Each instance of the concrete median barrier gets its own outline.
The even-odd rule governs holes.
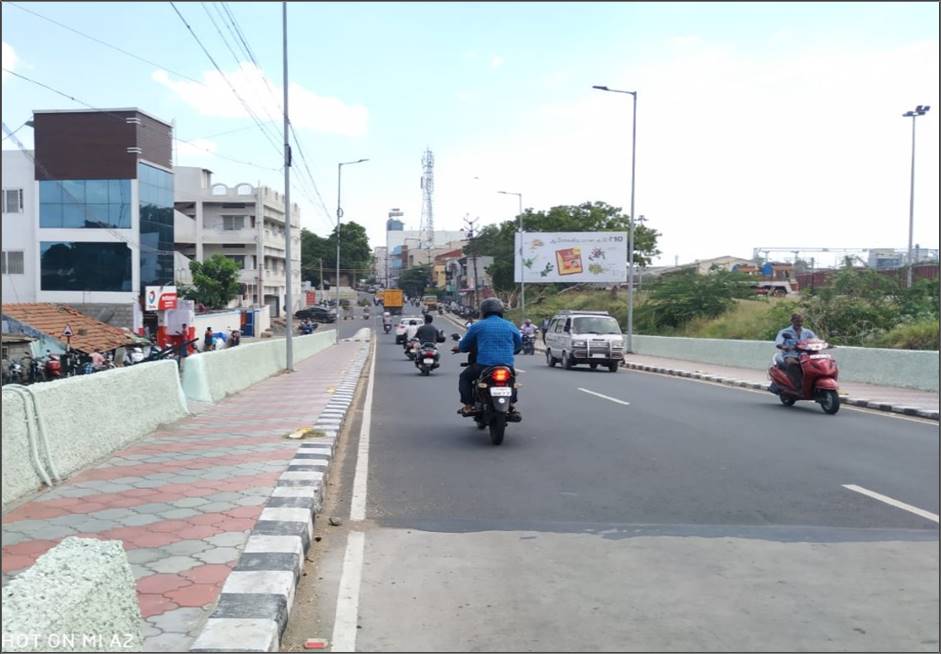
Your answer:
[[[187,415],[186,402],[181,389],[176,364],[170,360],[143,364],[22,387],[10,386],[3,388],[2,459],[2,503],[4,509],[20,498],[39,489],[45,483],[66,477],[153,431],[160,425],[172,422]]]
[[[184,363],[182,378],[182,388],[187,399],[202,402],[216,402],[231,394],[238,392],[284,369],[286,358],[286,339],[275,339],[256,342],[222,350],[202,353],[188,357]],[[336,339],[335,330],[329,330],[305,336],[297,336],[292,339],[295,364],[334,344]]]
[[[855,347],[837,347],[830,351],[839,364],[840,380],[930,391],[939,391],[939,352]],[[636,354],[640,354],[737,367],[767,370],[775,349],[772,341],[762,341],[692,338],[633,335],[633,348]]]
[[[135,580],[121,542],[69,537],[40,557],[35,565],[15,577],[2,590],[2,632],[3,652],[19,652],[88,651],[92,652],[143,651],[142,620],[137,598]]]

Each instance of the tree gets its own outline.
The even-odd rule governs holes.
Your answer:
[[[425,289],[430,285],[432,274],[432,270],[430,265],[426,265],[415,266],[402,271],[399,278],[399,286],[409,297],[418,297],[423,295]]]
[[[714,269],[704,276],[693,270],[664,276],[650,291],[650,299],[643,305],[638,322],[654,328],[661,327],[677,328],[696,318],[715,318],[731,308],[734,299],[752,296],[748,275],[740,273]]]
[[[325,277],[336,268],[336,227],[328,237],[324,238],[306,229],[301,230],[301,278],[316,286],[320,285],[321,258]],[[354,222],[346,222],[341,225],[341,255],[341,272],[352,272],[352,278],[362,278],[368,276],[373,260],[365,228]]]
[[[553,207],[546,211],[525,210],[522,220],[524,231],[535,232],[624,231],[629,231],[629,217],[621,213],[621,209],[602,202],[586,202],[579,205],[562,205]],[[506,292],[514,289],[514,236],[518,227],[517,218],[494,225],[489,225],[481,229],[477,236],[464,249],[465,254],[474,254],[494,257],[494,263],[486,270],[491,276],[496,290]],[[648,265],[660,252],[656,247],[659,232],[638,223],[635,227],[634,259],[636,264],[642,266]]]
[[[238,279],[240,267],[236,262],[222,255],[217,254],[203,262],[191,261],[189,265],[193,278],[193,286],[183,288],[183,296],[212,309],[218,309],[225,308],[231,300],[238,296],[240,289],[240,284]]]

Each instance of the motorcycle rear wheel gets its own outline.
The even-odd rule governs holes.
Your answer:
[[[491,441],[494,446],[498,446],[503,442],[506,425],[506,414],[497,412],[492,415],[490,421],[489,426]]]
[[[779,398],[782,404],[789,407],[793,406],[796,402],[796,398],[790,396],[780,395],[779,394]]]

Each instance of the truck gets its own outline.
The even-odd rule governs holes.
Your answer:
[[[438,304],[437,296],[433,295],[426,295],[422,297],[422,302],[427,312],[436,311]]]
[[[389,312],[393,315],[401,315],[404,302],[404,295],[402,289],[385,289],[382,293],[382,301],[384,308],[384,310]]]

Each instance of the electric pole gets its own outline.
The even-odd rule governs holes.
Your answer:
[[[479,221],[479,217],[471,221],[466,214],[464,220],[467,225],[467,238],[469,243],[472,247],[473,252],[471,256],[474,270],[473,300],[475,308],[479,306],[477,294],[478,294],[477,257],[476,250],[473,246],[473,240],[475,236],[474,229],[475,225]]]

